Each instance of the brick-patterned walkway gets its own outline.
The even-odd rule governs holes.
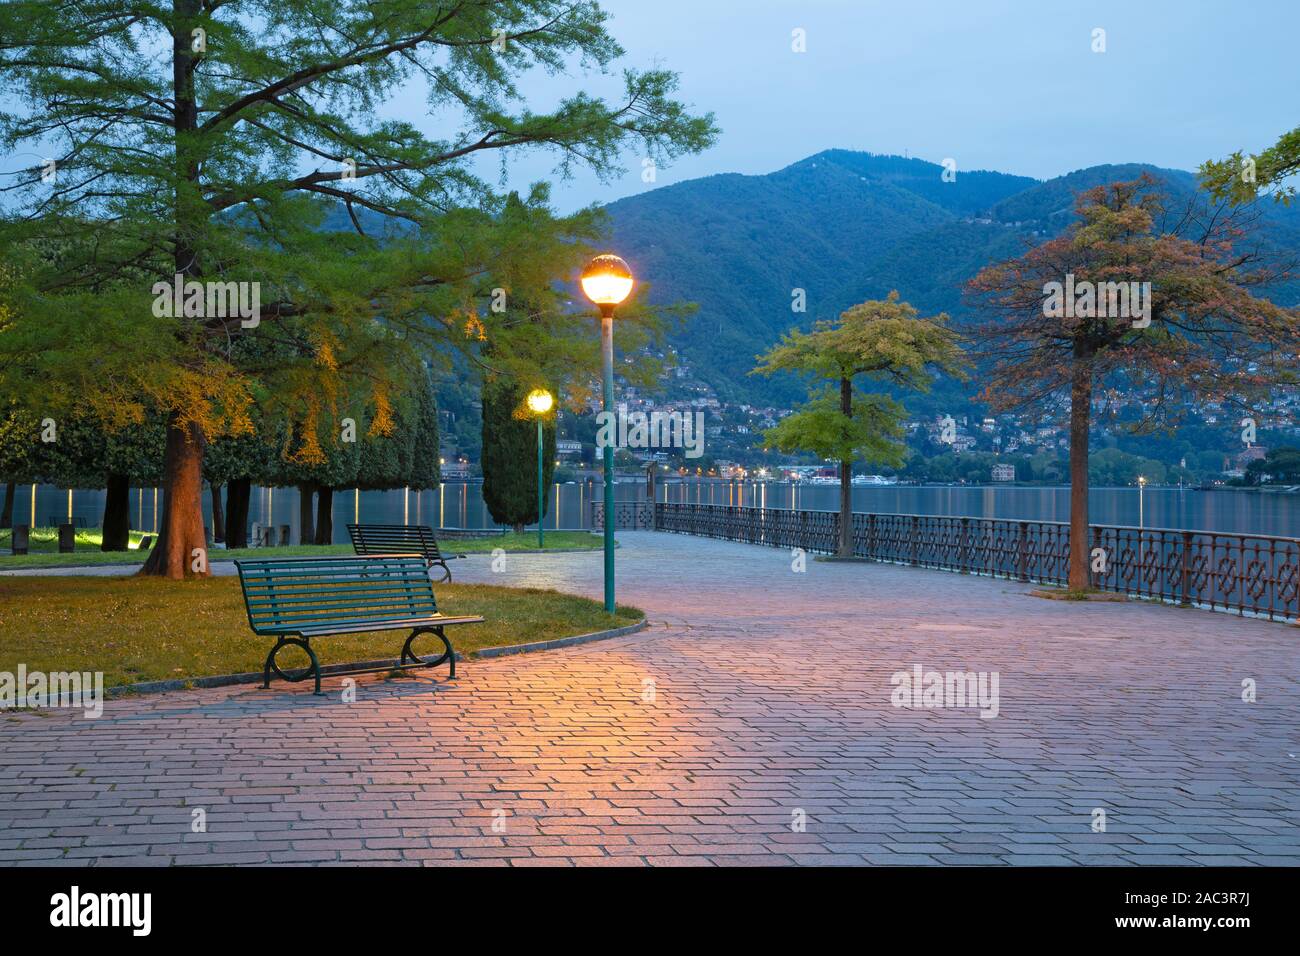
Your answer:
[[[95,864],[368,863],[489,864],[1142,864],[1300,864],[1300,631],[1278,624],[1142,604],[1080,604],[1037,600],[1010,582],[891,566],[810,563],[798,574],[784,551],[661,534],[620,534],[620,598],[647,608],[654,627],[641,635],[550,653],[467,663],[458,682],[424,678],[361,682],[356,703],[342,703],[337,679],[316,699],[305,685],[192,691],[113,701],[98,721],[63,713],[0,717],[0,862]],[[999,672],[1000,715],[986,721],[971,709],[906,710],[892,707],[890,675],[918,664],[927,669]],[[457,578],[600,593],[600,554],[517,556],[495,574],[486,555],[457,563]],[[1246,678],[1257,681],[1258,702],[1240,700]],[[1106,832],[1092,830],[1096,807],[1106,811]],[[191,832],[196,809],[206,814],[206,833]]]

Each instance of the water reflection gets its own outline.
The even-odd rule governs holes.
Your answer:
[[[1069,487],[929,486],[854,486],[852,496],[854,511],[1060,521],[1068,521]],[[1145,492],[1145,526],[1153,527],[1300,537],[1300,494],[1148,487]],[[336,493],[334,500],[335,541],[346,541],[346,523],[433,523],[442,528],[499,529],[482,501],[481,483],[461,481],[420,492],[403,489]],[[660,478],[656,484],[657,501],[789,509],[838,510],[839,486],[787,482]],[[102,521],[103,491],[69,491],[52,486],[37,486],[33,500],[30,486],[19,486],[14,506],[14,522],[44,526],[71,513],[76,523],[94,527]],[[601,497],[599,477],[555,485],[548,492],[547,530],[591,528],[591,502]],[[289,525],[295,542],[298,528],[298,491],[294,488],[254,488],[251,498],[250,521],[265,525]],[[1093,488],[1090,497],[1092,521],[1096,524],[1138,526],[1138,488]],[[136,530],[154,531],[161,516],[161,497],[154,488],[131,489],[131,523]],[[647,500],[647,486],[643,479],[618,481],[615,488],[618,501]],[[203,494],[205,523],[211,523],[210,494]]]

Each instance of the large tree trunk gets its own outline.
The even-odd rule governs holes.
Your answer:
[[[852,458],[847,458],[840,461],[840,525],[838,557],[851,557],[853,553],[852,508]],[[840,410],[847,420],[852,418],[852,379],[842,378],[840,384]]]
[[[222,487],[220,483],[210,483],[210,490],[212,509],[212,526],[214,543],[224,543],[226,537],[225,524],[222,505],[221,491]]]
[[[312,483],[304,482],[297,485],[299,496],[299,545],[311,545],[315,543],[313,500],[313,495],[315,487]]]
[[[332,505],[334,489],[322,486],[317,489],[317,513],[315,543],[319,545],[329,545],[333,543]]]
[[[157,541],[139,573],[178,580],[190,577],[208,577],[209,568],[202,508],[202,469],[206,440],[201,428],[194,422],[183,422],[175,411],[169,417],[164,458],[163,513]],[[173,123],[177,147],[174,153],[177,186],[172,197],[174,221],[172,225],[173,266],[176,274],[200,280],[202,272],[194,243],[211,211],[203,207],[196,187],[200,172],[200,155],[192,138],[199,122],[193,75],[194,59],[189,25],[199,18],[201,0],[174,0],[173,73]],[[199,330],[187,329],[182,336]]]
[[[251,495],[251,479],[247,478],[231,479],[227,486],[226,529],[226,543],[228,549],[247,548],[248,517]]]
[[[130,535],[130,500],[129,493],[130,479],[128,475],[120,474],[109,474],[107,478],[107,489],[102,524],[102,537],[101,550],[107,552],[128,550]]]
[[[16,482],[8,481],[5,487],[5,498],[3,508],[0,512],[0,529],[5,529],[12,528],[12,523],[14,503],[16,492]]]
[[[158,539],[139,573],[177,580],[189,577],[207,577],[209,572],[201,504],[203,459],[205,448],[205,438],[201,429],[194,423],[182,424],[174,412],[168,423],[164,461],[163,512]],[[202,570],[195,570],[196,550],[203,555]]]
[[[1068,586],[1070,590],[1086,590],[1090,587],[1089,564],[1089,438],[1092,373],[1088,355],[1076,347],[1071,394],[1070,427],[1070,548]]]

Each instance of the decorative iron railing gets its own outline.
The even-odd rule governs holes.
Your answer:
[[[1090,572],[1093,587],[1161,601],[1258,615],[1281,621],[1300,618],[1300,539],[1254,535],[1093,525],[1091,529]],[[1058,585],[1067,584],[1070,528],[1066,523],[961,517],[853,513],[854,556],[887,562]],[[835,552],[839,533],[838,512],[666,503],[655,504],[654,529],[816,552]]]
[[[616,530],[652,530],[654,521],[654,509],[648,500],[616,500],[614,506],[614,526]],[[591,502],[591,529],[600,529],[604,528],[604,501],[597,499]]]

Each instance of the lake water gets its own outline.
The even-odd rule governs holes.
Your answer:
[[[1300,495],[1243,491],[1148,488],[1141,496],[1141,515],[1138,488],[1098,488],[1091,491],[1091,521],[1100,524],[1150,527],[1300,537]],[[854,511],[1060,521],[1068,520],[1068,487],[854,486]],[[345,524],[353,522],[428,524],[438,528],[495,529],[482,500],[480,482],[449,482],[430,492],[336,492],[334,499],[335,541],[347,541]],[[839,487],[773,482],[674,479],[658,483],[656,496],[660,501],[837,511]],[[601,496],[599,479],[552,486],[548,491],[547,528],[591,528],[591,495]],[[297,489],[255,489],[250,504],[250,523],[291,525],[293,540],[297,541]],[[45,526],[53,516],[63,520],[68,513],[68,490],[39,485],[36,490],[35,524]],[[153,489],[131,489],[132,528],[154,531],[162,501]],[[71,513],[94,527],[102,521],[103,491],[75,491]],[[18,524],[32,521],[31,486],[19,486],[13,516]],[[616,485],[617,500],[646,500],[645,481],[623,480]],[[204,494],[205,520],[210,521],[210,495]]]

